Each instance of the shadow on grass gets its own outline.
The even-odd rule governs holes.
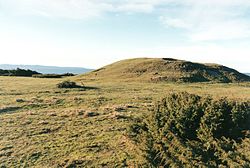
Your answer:
[[[74,92],[78,91],[76,92],[84,92],[90,90],[98,90],[101,88],[95,87],[81,86],[77,87],[73,87],[67,88],[58,88],[61,89],[56,91],[53,93],[60,94],[67,93],[73,91]]]
[[[82,86],[78,87],[86,90],[95,90],[100,89],[98,87],[84,86]]]
[[[7,113],[14,112],[22,108],[23,107],[11,106],[13,107],[8,107],[0,108],[0,114]]]
[[[62,89],[67,89],[69,91],[71,89],[79,89],[79,91],[95,90],[96,90],[100,89],[97,87],[83,86],[77,85],[73,87],[69,87],[59,88]]]

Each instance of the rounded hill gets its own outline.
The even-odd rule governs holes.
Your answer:
[[[87,79],[85,80],[116,81],[136,81],[159,82],[165,81],[172,82],[220,82],[224,83],[237,82],[245,82],[250,81],[250,77],[235,70],[222,65],[214,64],[205,64],[197,63],[169,58],[136,58],[134,59],[130,59],[119,61],[96,70],[86,74],[81,75],[77,76],[82,80]]]

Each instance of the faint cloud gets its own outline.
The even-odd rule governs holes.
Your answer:
[[[250,24],[246,21],[235,20],[231,21],[226,21],[225,19],[225,21],[210,23],[210,25],[207,25],[207,27],[200,28],[200,30],[197,30],[190,34],[190,36],[189,36],[192,41],[204,41],[221,40],[225,40],[242,39],[250,37]]]
[[[33,15],[50,17],[54,18],[79,19],[83,19],[95,17],[100,16],[103,12],[108,11],[112,11],[113,9],[113,5],[104,1],[92,0],[41,0],[10,0],[6,1],[4,0],[0,0],[0,6],[2,6],[2,10],[6,13],[20,15]]]
[[[122,12],[130,12],[128,13],[132,12],[141,13],[141,12],[146,13],[152,12],[154,10],[154,6],[150,4],[144,3],[137,4],[133,3],[127,3],[129,4],[126,4],[122,5],[116,7],[118,8],[115,8],[115,11]]]
[[[250,38],[250,15],[249,17],[250,4],[250,0],[118,0],[42,0],[0,0],[1,12],[13,15],[32,15],[55,18],[78,19],[90,19],[94,17],[99,17],[106,13],[113,13],[115,16],[121,13],[151,13],[159,17],[160,22],[167,28],[179,29],[192,41],[207,41],[226,40],[246,38]]]
[[[187,22],[184,20],[180,18],[171,18],[167,16],[163,17],[165,16],[160,16],[160,18],[159,18],[161,23],[167,27],[169,28],[173,27],[174,28],[189,29],[190,29],[194,26],[192,24]]]
[[[3,11],[8,13],[12,13],[30,15],[37,15],[72,19],[82,19],[94,17],[99,16],[104,13],[109,12],[117,12],[140,13],[147,13],[152,12],[158,8],[156,7],[163,5],[174,2],[174,0],[0,0],[0,7],[2,7]]]
[[[177,28],[182,29],[190,40],[195,41],[207,41],[226,40],[246,38],[250,37],[250,19],[247,15],[250,8],[250,1],[242,0],[234,1],[236,0],[222,0],[218,1],[210,0],[197,1],[193,0],[180,1],[176,2],[178,6],[174,13],[169,13],[163,14],[160,18],[161,23],[168,28]]]

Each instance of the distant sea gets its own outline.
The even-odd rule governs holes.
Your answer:
[[[92,69],[77,67],[65,67],[51,66],[33,65],[22,65],[4,64],[0,64],[0,69],[14,69],[18,68],[23,69],[28,69],[39,72],[39,73],[48,74],[60,74],[67,73],[80,74],[92,71]]]

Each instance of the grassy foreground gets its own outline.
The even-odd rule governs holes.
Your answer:
[[[0,167],[105,167],[141,167],[146,161],[142,156],[141,152],[127,136],[127,128],[134,118],[142,116],[152,107],[153,103],[171,92],[178,91],[184,91],[201,95],[210,95],[215,98],[227,97],[231,99],[240,99],[245,101],[250,100],[250,83],[232,84],[219,84],[197,83],[190,84],[172,83],[142,83],[136,82],[124,83],[117,81],[113,83],[109,82],[99,82],[84,80],[84,85],[96,88],[87,90],[82,88],[68,89],[60,89],[56,88],[56,84],[66,79],[46,79],[14,77],[0,77]],[[78,80],[79,84],[82,82]]]

